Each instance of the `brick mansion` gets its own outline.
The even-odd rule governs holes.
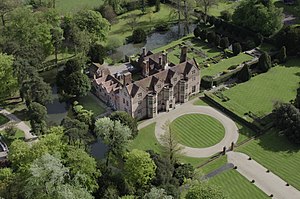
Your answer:
[[[137,119],[150,118],[157,116],[158,112],[167,111],[174,109],[176,104],[184,103],[188,101],[189,96],[198,93],[200,90],[200,70],[195,60],[187,60],[187,47],[183,46],[181,49],[180,60],[180,64],[175,64],[168,61],[168,56],[167,52],[153,53],[149,50],[148,53],[144,47],[140,56],[136,62],[137,67],[141,72],[141,78],[133,82],[132,73],[127,70],[119,71],[112,74],[108,67],[104,67],[94,63],[90,72],[93,76],[92,85],[93,85],[95,94],[103,101],[116,110],[128,112],[133,117]]]

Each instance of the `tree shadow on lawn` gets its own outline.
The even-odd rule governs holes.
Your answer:
[[[287,137],[282,133],[281,133],[276,129],[271,129],[270,131],[263,135],[257,138],[255,138],[259,140],[258,144],[264,149],[269,151],[278,152],[296,153],[297,152],[300,150],[300,146],[298,146],[287,139]]]
[[[292,59],[287,59],[289,60],[285,63],[281,65],[288,68],[291,67],[295,67],[300,68],[300,59],[298,58],[290,58]]]

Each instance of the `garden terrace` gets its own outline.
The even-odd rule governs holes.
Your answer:
[[[261,74],[254,77],[247,82],[239,84],[232,88],[224,91],[220,93],[215,93],[218,95],[209,94],[209,96],[226,108],[243,118],[250,122],[254,122],[254,119],[262,118],[272,112],[273,104],[277,101],[288,102],[294,99],[296,95],[296,90],[298,87],[300,68],[300,59],[292,59],[287,62],[284,66],[277,66],[272,68],[266,73]]]

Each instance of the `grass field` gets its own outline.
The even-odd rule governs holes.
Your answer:
[[[253,141],[238,148],[237,151],[243,152],[243,153],[247,154],[274,173],[279,176],[293,186],[300,190],[300,174],[299,170],[300,160],[300,147],[295,146],[289,141],[288,141],[284,135],[279,135],[276,130],[271,130],[265,134],[257,139]]]
[[[288,61],[285,66],[277,66],[271,69],[267,72],[254,77],[246,83],[242,83],[230,89],[223,92],[223,94],[229,98],[229,101],[223,102],[215,96],[214,99],[215,99],[227,108],[236,113],[243,118],[245,112],[246,113],[250,111],[259,117],[264,116],[272,111],[273,105],[276,101],[288,102],[296,97],[296,90],[299,85],[300,63],[300,59],[294,59]],[[250,121],[251,121],[251,118],[245,118]]]
[[[228,1],[225,0],[221,1],[216,5],[212,6],[209,10],[209,14],[215,16],[220,16],[220,13],[225,10],[230,11],[228,12],[233,13],[236,7],[239,3],[238,1]]]
[[[179,117],[172,122],[170,126],[172,131],[177,136],[178,142],[186,146],[198,148],[202,148],[212,146],[216,144],[222,140],[225,134],[225,130],[222,124],[216,119],[206,115],[198,114],[188,114]]]
[[[100,102],[93,94],[89,93],[87,96],[83,97],[80,98],[78,102],[87,110],[89,110],[93,111],[94,115],[94,116],[98,116],[104,113],[105,112],[105,108],[103,107],[103,103]]]
[[[68,13],[72,13],[80,11],[82,9],[93,9],[93,8],[101,6],[104,2],[104,0],[56,0],[56,8],[59,12],[60,13],[64,14]]]
[[[155,123],[153,123],[143,128],[139,131],[139,132],[138,136],[129,144],[129,148],[130,150],[134,149],[138,149],[146,151],[147,150],[152,150],[158,153],[161,153],[161,146],[155,136]],[[180,155],[178,155],[178,160],[181,162],[185,163],[189,163],[193,165],[195,167],[201,164],[209,159],[210,158],[196,158],[184,156],[184,154]]]
[[[7,117],[3,116],[5,115],[0,114],[0,126],[5,124],[10,121],[9,120]]]
[[[171,19],[169,14],[174,10],[173,8],[167,5],[163,4],[161,4],[161,8],[159,12],[153,12],[155,9],[154,7],[148,8],[148,9],[152,11],[151,13],[149,12],[145,14],[142,14],[141,10],[136,10],[128,12],[117,17],[118,21],[118,22],[112,25],[109,34],[108,38],[119,39],[117,40],[125,41],[126,37],[131,36],[133,31],[131,26],[130,25],[131,20],[132,22],[132,18],[136,18],[136,24],[133,28],[137,27],[141,28],[146,31],[150,31],[154,28],[156,24],[160,24],[164,22],[170,23],[175,21],[173,20],[177,19],[175,17],[171,17]]]
[[[237,172],[237,171],[232,169],[224,172],[216,176],[215,176],[208,181],[209,184],[213,184],[219,186],[230,199],[261,199],[268,198],[268,196],[244,177]]]
[[[249,55],[242,53],[239,54],[239,55],[226,59],[221,60],[220,62],[216,64],[212,64],[210,67],[204,68],[201,72],[201,76],[210,75],[208,76],[213,76],[226,70],[231,66],[240,64],[243,62],[248,61],[253,59],[253,57]]]

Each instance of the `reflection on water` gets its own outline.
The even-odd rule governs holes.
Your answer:
[[[61,102],[59,101],[59,97],[57,91],[57,87],[54,83],[54,85],[52,85],[53,102],[51,104],[47,104],[46,106],[47,110],[47,120],[49,123],[59,125],[63,119],[63,118],[67,116],[68,108],[69,108],[67,104],[65,102]]]
[[[102,159],[104,158],[106,153],[108,149],[108,147],[101,141],[103,140],[98,140],[98,141],[90,145],[91,153],[92,156],[96,159]]]
[[[147,41],[146,43],[142,43],[136,44],[131,43],[121,46],[117,48],[115,53],[110,56],[115,60],[119,60],[124,59],[125,55],[130,56],[141,52],[141,48],[145,46],[147,50],[153,50],[157,48],[161,47],[175,40],[179,39],[182,35],[178,37],[178,26],[176,25],[172,25],[174,26],[171,26],[170,30],[165,32],[155,32],[148,36],[147,37]],[[191,26],[190,24],[190,30],[194,29],[196,25],[192,24]],[[183,25],[181,25],[181,32],[183,32]]]

